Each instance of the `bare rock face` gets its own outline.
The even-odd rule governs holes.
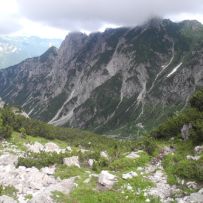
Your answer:
[[[5,154],[4,154],[0,156],[0,165],[9,166],[7,165],[16,166],[18,162],[18,156],[11,154],[7,153]]]
[[[169,20],[159,20],[151,21],[142,26],[131,28],[108,29],[103,33],[93,33],[88,36],[81,33],[72,33],[67,36],[59,49],[52,47],[40,57],[28,59],[19,64],[0,71],[0,96],[3,101],[21,106],[29,116],[35,118],[43,120],[55,125],[63,125],[94,130],[100,132],[114,130],[123,126],[130,122],[137,125],[138,131],[142,129],[147,129],[158,124],[166,118],[168,114],[174,111],[180,110],[186,105],[191,94],[195,91],[196,87],[203,87],[203,49],[200,45],[202,39],[195,38],[196,35],[203,36],[202,25],[192,21],[181,23],[174,23]],[[191,31],[189,40],[184,34],[189,25]],[[187,139],[188,133],[183,129],[182,135]],[[162,111],[159,110],[161,106]]]
[[[17,201],[10,197],[5,195],[1,196],[0,197],[0,203],[17,203]]]

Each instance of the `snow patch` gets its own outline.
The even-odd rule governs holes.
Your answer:
[[[168,77],[169,77],[177,71],[178,69],[182,64],[182,62],[176,66],[167,76]]]

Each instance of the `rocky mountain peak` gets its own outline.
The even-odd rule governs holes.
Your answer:
[[[88,36],[86,34],[79,32],[73,32],[69,34],[68,34],[65,39],[62,43],[59,49],[59,55],[63,55],[61,56],[66,57],[66,61],[70,61],[68,60],[73,57],[82,47],[84,44],[84,43]]]
[[[58,52],[58,49],[55,47],[53,46],[51,47],[44,53],[40,56],[40,59],[41,61],[45,61],[49,59],[50,58],[57,56]]]
[[[203,28],[203,26],[199,21],[195,20],[184,20],[183,22],[182,20],[182,25],[187,28],[192,30],[193,31],[197,31]]]

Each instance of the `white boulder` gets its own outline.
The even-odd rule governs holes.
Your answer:
[[[193,189],[197,189],[197,183],[193,181],[189,181],[191,182],[187,182],[186,184],[188,188]]]
[[[69,146],[67,146],[66,149],[68,151],[72,151],[72,148]]]
[[[39,153],[44,150],[44,146],[40,143],[38,142],[33,143],[35,144],[25,144],[26,148],[27,146],[28,151],[30,151],[34,153]]]
[[[100,184],[105,187],[109,189],[113,188],[112,187],[115,183],[117,179],[115,175],[109,173],[108,171],[104,170],[99,174],[98,180],[99,184]]]
[[[135,159],[140,157],[141,156],[137,153],[139,152],[133,152],[129,153],[126,157],[126,158]]]
[[[58,152],[56,153],[60,152],[60,149],[58,145],[52,142],[48,142],[50,143],[46,143],[44,147],[44,151],[47,152]]]
[[[196,146],[194,149],[194,150],[196,153],[200,153],[203,152],[203,145],[201,146]]]
[[[108,153],[105,151],[101,151],[100,154],[100,156],[106,159],[109,159]]]
[[[63,159],[63,163],[68,166],[76,166],[80,168],[80,165],[78,156],[73,156],[71,157],[65,158]]]
[[[139,175],[135,172],[131,171],[131,172],[123,174],[122,177],[122,178],[126,180],[127,179],[131,179]]]
[[[187,156],[186,158],[189,160],[193,160],[196,161],[200,159],[202,157],[198,156],[194,156],[188,155]]]
[[[96,160],[92,159],[89,159],[88,161],[88,165],[91,167],[93,167],[94,161]]]

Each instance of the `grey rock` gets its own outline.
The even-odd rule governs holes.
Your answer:
[[[98,183],[105,187],[105,188],[110,189],[111,189],[117,180],[116,176],[112,174],[107,171],[103,170],[99,175],[98,179]]]
[[[13,166],[17,165],[18,161],[18,156],[12,154],[6,153],[8,154],[4,154],[0,156],[0,165],[5,165],[3,166],[10,165],[15,165]]]
[[[194,149],[195,152],[199,154],[199,153],[203,152],[203,146],[196,146]]]
[[[93,167],[93,165],[95,161],[94,159],[89,159],[88,161],[88,165],[91,167]]]
[[[44,150],[44,146],[40,143],[38,142],[33,143],[35,144],[25,144],[26,148],[27,146],[28,151],[30,151],[34,153],[38,153]]]
[[[71,157],[65,158],[63,159],[63,163],[68,166],[76,166],[80,168],[79,157],[77,156],[73,156]]]
[[[184,124],[181,130],[181,135],[184,140],[188,140],[190,133],[189,135],[189,131],[192,127],[192,125],[190,124]]]
[[[105,151],[101,151],[100,154],[100,156],[108,160],[109,158],[109,156],[107,152]]]
[[[50,194],[45,192],[46,193],[42,192],[38,194],[29,201],[27,202],[30,203],[54,203],[53,199],[50,197]]]
[[[0,203],[17,203],[17,201],[10,197],[5,195],[1,196],[0,197]]]
[[[48,142],[50,143],[46,143],[44,146],[44,151],[47,152],[60,152],[61,151],[58,145],[52,142]]]
[[[135,172],[131,171],[131,172],[126,173],[122,175],[122,178],[125,179],[131,179],[139,175]]]
[[[126,157],[126,158],[135,159],[140,157],[139,153],[137,152],[133,152],[129,153]]]

